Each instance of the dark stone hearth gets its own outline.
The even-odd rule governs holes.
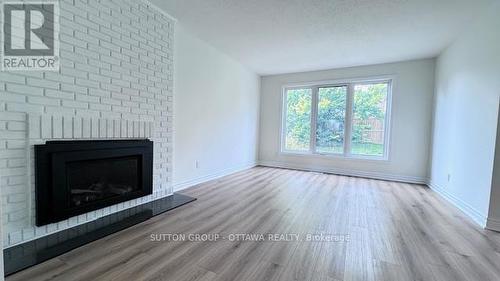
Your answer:
[[[9,248],[4,250],[5,275],[10,275],[16,272],[34,265],[38,264],[89,243],[147,220],[154,216],[176,208],[196,200],[197,199],[180,194],[173,194],[173,195],[141,205],[124,210],[72,228]]]

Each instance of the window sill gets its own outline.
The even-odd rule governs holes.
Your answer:
[[[363,161],[383,163],[384,162],[390,162],[389,156],[385,157],[384,156],[380,157],[376,156],[352,155],[336,154],[316,153],[306,152],[282,151],[279,151],[279,155],[285,156],[289,156],[308,157],[314,158],[331,159],[349,161]]]

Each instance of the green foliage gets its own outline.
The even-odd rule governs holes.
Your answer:
[[[316,143],[319,152],[328,152],[341,153],[343,149],[344,137],[345,111],[346,106],[347,88],[345,87],[332,87],[328,88],[320,88],[318,94],[318,112],[316,136]]]
[[[286,148],[290,150],[308,150],[309,148],[311,124],[311,112],[312,94],[310,89],[298,89],[296,90],[289,90],[287,93],[287,105],[286,128]]]
[[[366,120],[370,118],[380,119],[384,119],[385,111],[385,104],[387,92],[387,84],[370,84],[366,85],[355,85],[353,106],[354,112],[354,119]]]
[[[387,88],[387,84],[378,84],[356,85],[354,90],[353,113],[353,123],[352,138],[353,146],[357,143],[364,143],[377,142],[376,140],[372,140],[365,134],[373,129],[372,126],[373,122],[367,122],[372,121],[384,122],[386,106]],[[378,151],[377,155],[381,155],[383,152]],[[359,153],[363,155],[367,153]],[[352,153],[355,153],[354,148]]]

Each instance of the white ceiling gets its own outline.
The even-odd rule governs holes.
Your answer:
[[[265,75],[372,64],[433,57],[439,54],[460,32],[492,0],[151,0],[151,2],[176,18],[183,27],[260,74]]]

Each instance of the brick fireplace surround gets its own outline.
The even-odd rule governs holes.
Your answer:
[[[145,1],[117,0],[60,0],[60,72],[0,72],[0,184],[2,200],[3,244],[5,248],[75,226],[121,210],[171,194],[173,71],[173,45],[175,20]],[[35,228],[34,165],[33,146],[49,140],[112,139],[124,139],[129,138],[148,138],[154,141],[153,194],[91,212],[59,222]]]

